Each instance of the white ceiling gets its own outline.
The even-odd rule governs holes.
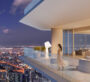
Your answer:
[[[74,28],[76,28],[86,26],[90,26],[90,18],[89,20],[90,16],[90,0],[44,0],[40,5],[28,14],[21,19],[20,22],[21,22],[27,25],[32,26],[38,29],[46,29],[59,27],[60,28],[66,29],[71,28],[69,29]],[[88,20],[88,24],[87,22]]]

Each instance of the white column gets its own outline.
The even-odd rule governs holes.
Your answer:
[[[46,57],[44,58],[49,59],[49,52],[47,47],[45,53],[46,51],[45,56]]]
[[[53,28],[51,29],[52,33],[52,52],[51,50],[52,54],[57,54],[58,46],[58,44],[61,44],[63,48],[63,30],[59,28]]]

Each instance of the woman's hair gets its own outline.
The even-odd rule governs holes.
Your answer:
[[[58,45],[62,52],[62,48],[61,44],[58,44]]]

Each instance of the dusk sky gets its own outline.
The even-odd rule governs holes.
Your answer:
[[[47,31],[41,31],[25,25],[20,23],[19,22],[20,18],[21,20],[23,16],[24,18],[24,14],[23,11],[24,13],[24,8],[29,4],[31,0],[0,0],[0,45],[4,46],[11,45],[9,46],[18,45],[29,45],[27,44],[34,45],[39,45],[39,44],[43,45],[44,42],[48,40],[50,40],[51,32]]]

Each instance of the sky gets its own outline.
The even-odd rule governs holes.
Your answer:
[[[24,18],[24,10],[27,5],[32,1],[30,0],[0,0],[0,46],[9,46],[24,45],[43,45],[45,41],[49,41],[48,40],[50,41],[51,33],[50,31],[41,31],[25,25],[19,22],[20,18],[21,20],[23,16]]]

